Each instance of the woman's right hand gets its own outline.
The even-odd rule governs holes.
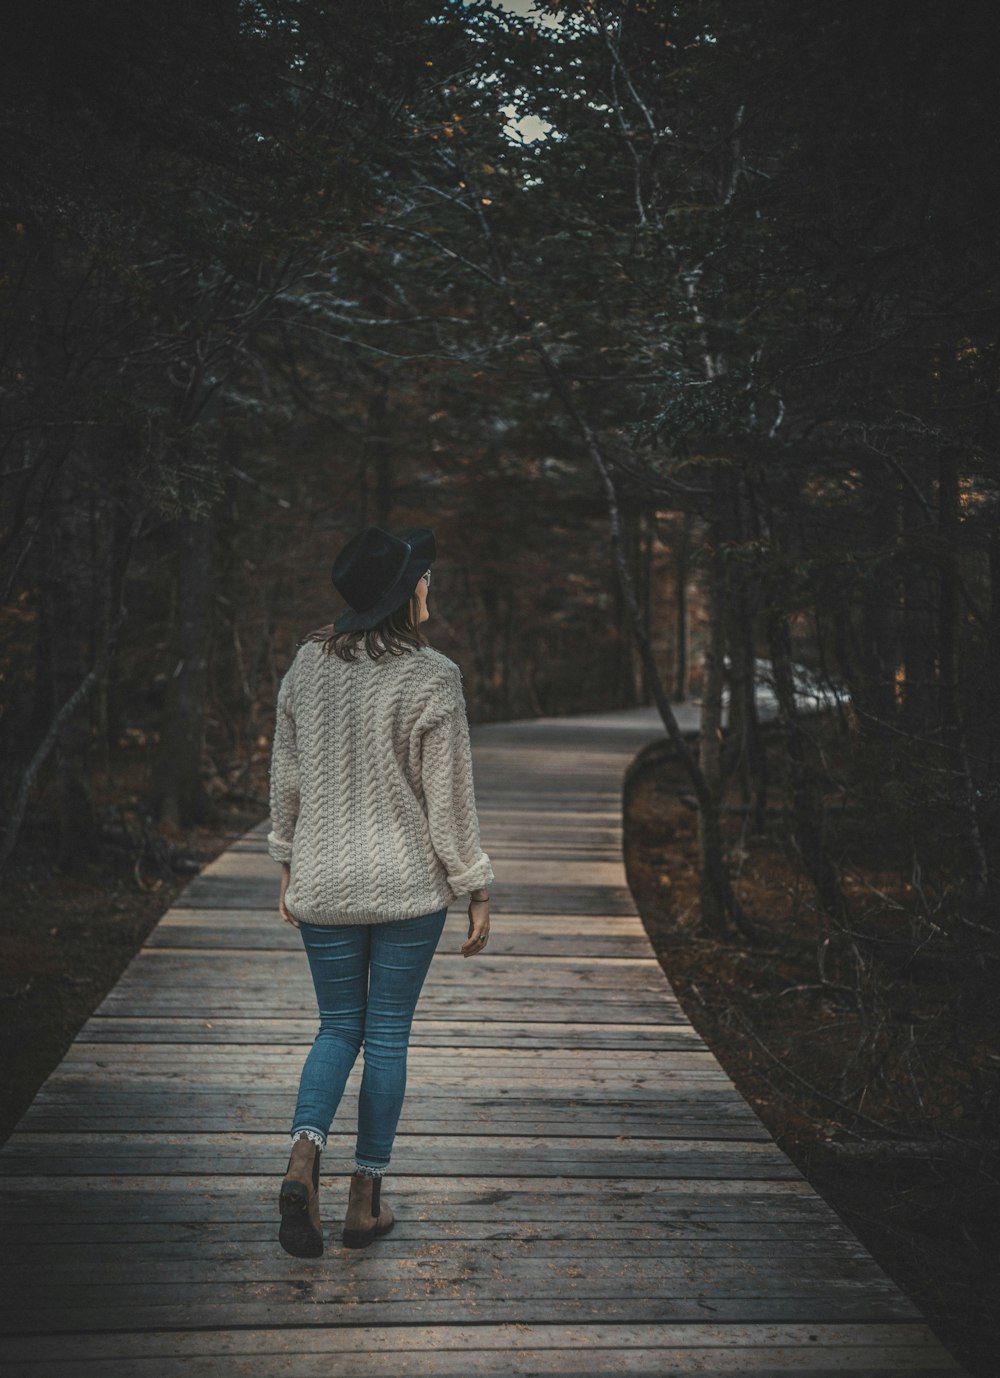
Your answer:
[[[294,927],[299,929],[299,921],[288,911],[285,898],[290,880],[290,863],[282,863],[282,870],[279,891],[278,910],[284,921]]]
[[[473,956],[484,950],[488,938],[490,922],[489,897],[482,899],[471,898],[468,910],[470,927],[469,936],[463,944],[461,950],[464,957]]]

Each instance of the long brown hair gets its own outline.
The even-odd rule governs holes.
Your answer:
[[[375,661],[385,654],[400,655],[428,644],[416,621],[419,605],[415,590],[408,601],[390,613],[370,629],[334,633],[332,624],[318,628],[303,638],[303,642],[320,641],[325,654],[332,654],[347,662],[356,661],[363,643],[366,653]]]

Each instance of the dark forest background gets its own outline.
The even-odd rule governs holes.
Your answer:
[[[465,662],[472,714],[482,720],[678,699],[695,683],[704,697],[703,812],[728,770],[715,751],[719,694],[727,680],[748,795],[762,795],[750,678],[755,655],[774,667],[808,834],[810,753],[790,697],[792,660],[850,689],[844,728],[899,752],[947,808],[972,905],[981,917],[992,880],[985,833],[997,814],[998,715],[991,708],[1000,652],[1000,539],[997,518],[997,141],[994,37],[989,6],[656,3],[569,5],[528,15],[488,4],[217,3],[22,7],[4,49],[2,560],[6,852],[40,818],[61,866],[94,857],[103,818],[95,804],[123,751],[144,753],[151,816],[182,825],[205,817],[214,790],[235,788],[268,731],[277,678],[300,634],[337,612],[327,566],[361,524],[433,524],[443,552],[434,597],[435,639]],[[820,884],[833,887],[819,840],[804,843]]]
[[[742,809],[747,835],[781,826],[808,895],[801,922],[815,941],[818,981],[873,1011],[887,942],[898,974],[932,958],[964,1098],[960,1133],[991,1149],[1000,1138],[1000,1059],[982,1031],[998,975],[1000,771],[1000,476],[997,392],[1000,325],[998,54],[993,6],[777,0],[527,4],[300,0],[63,4],[48,0],[9,15],[0,61],[3,192],[0,358],[2,863],[10,875],[73,877],[243,806],[263,815],[276,686],[301,636],[340,611],[328,574],[334,554],[361,525],[432,525],[438,538],[429,639],[462,664],[473,721],[656,704],[680,756],[698,821],[699,919],[705,932],[753,939],[756,924],[720,823],[725,807]],[[682,740],[671,706],[695,693],[702,707],[698,739]],[[760,678],[778,702],[776,735],[765,742],[752,685]],[[861,898],[844,881],[875,836],[880,859]],[[833,692],[831,712],[803,713],[802,689]]]

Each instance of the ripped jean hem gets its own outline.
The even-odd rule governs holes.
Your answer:
[[[299,1138],[306,1138],[320,1149],[325,1149],[327,1141],[321,1131],[311,1127],[301,1127],[292,1131],[290,1138],[293,1145]],[[388,1169],[388,1165],[375,1166],[355,1160],[354,1172],[359,1175],[375,1177],[384,1175]]]
[[[387,1170],[388,1165],[375,1167],[367,1164],[363,1164],[355,1160],[355,1168],[354,1170],[357,1175],[377,1177],[383,1176]]]
[[[326,1136],[320,1131],[311,1127],[304,1127],[292,1130],[290,1137],[293,1144],[300,1138],[304,1137],[321,1149],[325,1149],[326,1145]]]

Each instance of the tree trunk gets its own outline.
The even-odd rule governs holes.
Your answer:
[[[787,618],[780,609],[773,608],[768,619],[769,642],[778,711],[783,734],[791,784],[795,840],[804,865],[825,915],[843,922],[847,915],[847,905],[835,870],[823,846],[821,816],[815,774],[806,756],[806,747],[799,722],[790,652],[790,636]]]
[[[512,717],[511,662],[515,638],[514,633],[514,601],[509,592],[506,592],[502,602],[502,611],[500,644],[501,648],[501,680],[500,713],[501,720],[508,720]]]
[[[115,626],[128,614],[122,610],[127,591],[126,581],[137,532],[141,524],[141,516],[133,516],[120,494],[113,515],[114,566],[116,572],[113,584],[114,599],[109,610]],[[119,658],[111,654],[102,681],[105,685],[107,749],[109,758],[120,742],[126,722],[126,698],[129,687]]]
[[[755,651],[753,636],[753,600],[748,571],[734,558],[724,560],[722,572],[724,595],[724,644],[729,660],[729,669],[725,677],[729,690],[728,716],[722,748],[722,794],[731,778],[737,775],[742,804],[749,811],[754,788],[750,740],[756,721],[754,693]],[[724,541],[734,543],[737,550],[746,539],[748,514],[745,510],[741,482],[723,474],[720,479],[724,518],[721,528]]]
[[[674,702],[686,702],[689,690],[688,679],[688,588],[691,528],[692,518],[690,513],[684,512],[682,516],[680,532],[675,551],[675,617],[676,629],[675,636],[676,654],[675,658],[673,698]]]
[[[744,740],[741,744],[741,753],[745,766],[745,790],[755,832],[762,835],[766,827],[769,769],[767,752],[758,715],[756,698],[757,664],[756,627],[762,597],[762,584],[759,575],[750,580],[738,574],[732,596],[733,620],[730,636],[734,663],[742,659],[742,691]],[[752,479],[748,478],[741,483],[736,510],[739,539],[760,539],[763,534],[759,507],[754,497]]]
[[[701,879],[699,888],[701,915],[706,926],[719,934],[724,928],[726,917],[719,897],[710,879],[711,853],[718,831],[718,811],[723,790],[722,769],[722,694],[723,690],[726,610],[726,589],[725,568],[721,550],[721,526],[717,520],[711,524],[708,539],[710,554],[705,589],[708,614],[704,651],[698,753],[698,763],[712,802],[711,810],[699,810],[698,821],[699,862]]]
[[[65,467],[51,498],[51,506],[44,519],[48,525],[47,555],[40,583],[45,610],[42,622],[48,635],[47,655],[51,676],[49,700],[56,710],[71,700],[92,667],[93,614],[92,511],[75,463],[71,460]],[[93,860],[98,850],[97,825],[91,796],[93,760],[90,708],[83,698],[78,709],[66,717],[55,741],[55,757],[58,793],[58,834],[55,847],[56,863],[62,870],[74,870]]]
[[[966,870],[973,909],[980,918],[986,909],[991,889],[991,869],[981,830],[976,803],[977,792],[967,749],[965,728],[958,696],[959,676],[957,637],[959,610],[957,547],[959,520],[959,497],[957,457],[946,452],[939,460],[939,518],[943,545],[941,567],[939,642],[941,705],[944,738],[954,772],[954,790],[963,825],[961,832],[966,859]]]
[[[731,584],[728,597],[729,612],[727,642],[731,666],[729,674],[729,712],[723,751],[723,777],[728,780],[735,773],[739,783],[741,801],[752,817],[755,832],[763,832],[766,813],[767,765],[756,708],[755,689],[756,662],[751,601],[743,580],[738,577]]]
[[[896,668],[899,660],[896,632],[896,615],[900,604],[894,571],[888,559],[883,559],[868,569],[868,576],[862,590],[860,629],[860,696],[856,701],[861,729],[871,736],[883,735],[896,718]],[[873,549],[883,554],[895,544],[897,528],[894,506],[884,493],[877,493],[873,507]]]
[[[358,524],[362,528],[370,523],[386,528],[390,520],[393,503],[393,468],[388,418],[388,376],[382,369],[370,368],[366,370],[371,379],[372,386],[367,409],[365,435],[359,469],[359,509]]]
[[[637,698],[635,642],[632,634],[627,599],[620,581],[615,581],[615,626],[617,630],[617,655],[615,679],[615,707],[635,707]],[[634,588],[638,566],[638,512],[636,507],[622,503],[621,512],[622,534],[622,551]]]
[[[247,625],[249,609],[245,605],[244,573],[240,559],[240,517],[236,471],[243,471],[240,435],[234,427],[228,427],[222,442],[222,451],[227,461],[227,468],[223,476],[223,493],[213,512],[217,625],[216,643],[212,658],[217,707],[224,720],[228,748],[237,757],[251,754],[255,735],[253,687],[254,666],[248,659],[239,625]]]
[[[388,417],[388,376],[381,372],[369,406],[366,445],[369,468],[374,472],[375,523],[386,529],[391,518],[394,497],[393,460]]]
[[[644,508],[640,511],[640,547],[638,564],[640,596],[640,613],[645,637],[650,641],[652,630],[652,582],[654,514]],[[648,706],[652,696],[647,669],[641,657],[637,657],[639,681],[637,687],[637,701],[643,706]]]
[[[901,646],[903,666],[901,721],[906,730],[918,735],[930,731],[939,717],[938,690],[936,679],[936,618],[934,578],[926,556],[922,560],[919,553],[921,542],[926,547],[930,521],[926,511],[909,488],[905,486],[902,497],[902,517],[906,551],[901,576],[903,601]]]
[[[1000,528],[994,528],[989,537],[988,548],[989,573],[991,598],[988,627],[987,679],[986,684],[992,689],[1000,683]],[[997,779],[1000,774],[1000,712],[992,712],[989,716],[989,739],[987,769],[987,779]]]

